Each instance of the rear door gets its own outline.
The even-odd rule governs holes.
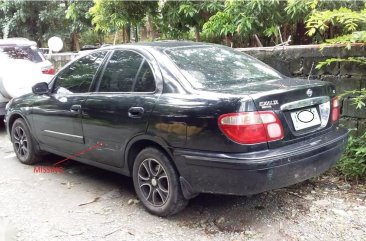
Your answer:
[[[38,96],[32,108],[32,116],[38,140],[44,146],[63,152],[71,154],[83,150],[85,146],[84,138],[81,121],[81,108],[87,96],[90,95],[90,89],[94,79],[108,51],[101,51],[81,58],[64,69],[56,77],[53,83],[51,94]]]
[[[87,158],[102,163],[118,167],[123,166],[124,154],[125,147],[130,139],[136,136],[144,134],[147,128],[149,115],[162,90],[161,84],[162,80],[161,74],[158,66],[153,57],[146,53],[129,50],[115,50],[108,61],[100,77],[95,93],[92,93],[86,100],[82,110],[84,135],[87,146],[93,146],[97,143],[103,143],[103,146],[86,153]]]

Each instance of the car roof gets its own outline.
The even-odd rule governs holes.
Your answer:
[[[127,44],[101,47],[104,49],[113,49],[121,47],[129,46],[138,47],[147,47],[156,49],[162,51],[172,48],[184,47],[205,46],[210,45],[214,45],[214,44],[199,42],[188,41],[170,40],[166,40],[162,41],[145,42],[131,43]]]
[[[35,41],[30,41],[29,39],[23,38],[10,38],[6,39],[0,39],[0,46],[34,46],[36,47],[37,45]]]

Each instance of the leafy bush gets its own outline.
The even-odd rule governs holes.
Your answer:
[[[351,48],[352,44],[357,43],[365,45],[366,43],[366,2],[360,9],[354,10],[344,7],[338,9],[321,11],[314,10],[307,20],[306,25],[308,29],[308,35],[312,36],[318,32],[324,32],[328,30],[330,26],[336,26],[342,30],[343,35],[337,36],[331,39],[328,39],[323,43],[322,48],[323,48],[330,44],[344,44],[347,50]],[[346,151],[337,164],[337,168],[346,178],[355,179],[366,178],[366,132],[360,136],[350,136]],[[319,63],[317,66],[318,69],[335,62],[347,62],[362,66],[366,65],[366,57],[349,57],[347,58],[331,58]],[[366,88],[346,92],[342,95],[354,94],[355,98],[353,98],[353,103],[358,109],[362,108],[366,108],[365,99],[366,101]]]
[[[357,137],[351,135],[349,139],[348,145],[346,150],[344,154],[338,163],[336,168],[347,178],[352,179],[357,179],[355,180],[361,179],[366,177],[366,132],[363,136]]]

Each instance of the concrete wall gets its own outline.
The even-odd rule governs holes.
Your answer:
[[[59,53],[48,55],[50,54],[46,54],[45,57],[52,62],[56,70],[57,71],[61,69],[64,65],[73,59],[78,56],[78,53],[73,53],[69,52],[67,53]]]
[[[301,45],[299,46],[265,47],[261,48],[243,48],[237,49],[261,60],[276,69],[280,72],[288,76],[302,78],[306,78],[317,79],[333,82],[336,85],[338,94],[348,90],[359,90],[366,87],[366,66],[364,66],[348,63],[336,63],[318,70],[315,67],[319,61],[329,58],[342,57],[366,57],[366,50],[365,46],[359,45],[353,45],[351,50],[346,50],[344,46],[338,46],[326,47],[321,51],[319,45]],[[342,123],[349,128],[357,129],[356,134],[363,134],[366,130],[366,108],[360,109],[356,109],[352,102],[353,95],[348,95],[342,102]],[[74,53],[63,53],[61,54],[54,54],[48,57],[54,64],[57,69],[61,68],[65,64],[78,55]]]
[[[366,47],[361,45],[353,45],[351,49],[347,50],[344,46],[338,46],[326,47],[321,51],[319,45],[302,45],[298,46],[273,47],[253,48],[243,48],[238,49],[261,60],[276,69],[280,72],[288,76],[302,78],[306,78],[317,79],[331,82],[335,84],[337,89],[337,93],[341,94],[349,90],[360,90],[366,87],[366,66],[358,65],[345,62],[332,64],[319,70],[315,68],[318,62],[322,61],[328,58],[366,57]],[[352,129],[357,129],[356,134],[360,135],[366,132],[366,107],[358,110],[352,103],[352,99],[355,95],[348,95],[342,102],[342,124]]]

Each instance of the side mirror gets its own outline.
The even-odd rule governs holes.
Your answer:
[[[35,94],[39,95],[48,94],[50,92],[48,86],[49,85],[45,82],[41,82],[36,84],[32,87],[32,92]]]

